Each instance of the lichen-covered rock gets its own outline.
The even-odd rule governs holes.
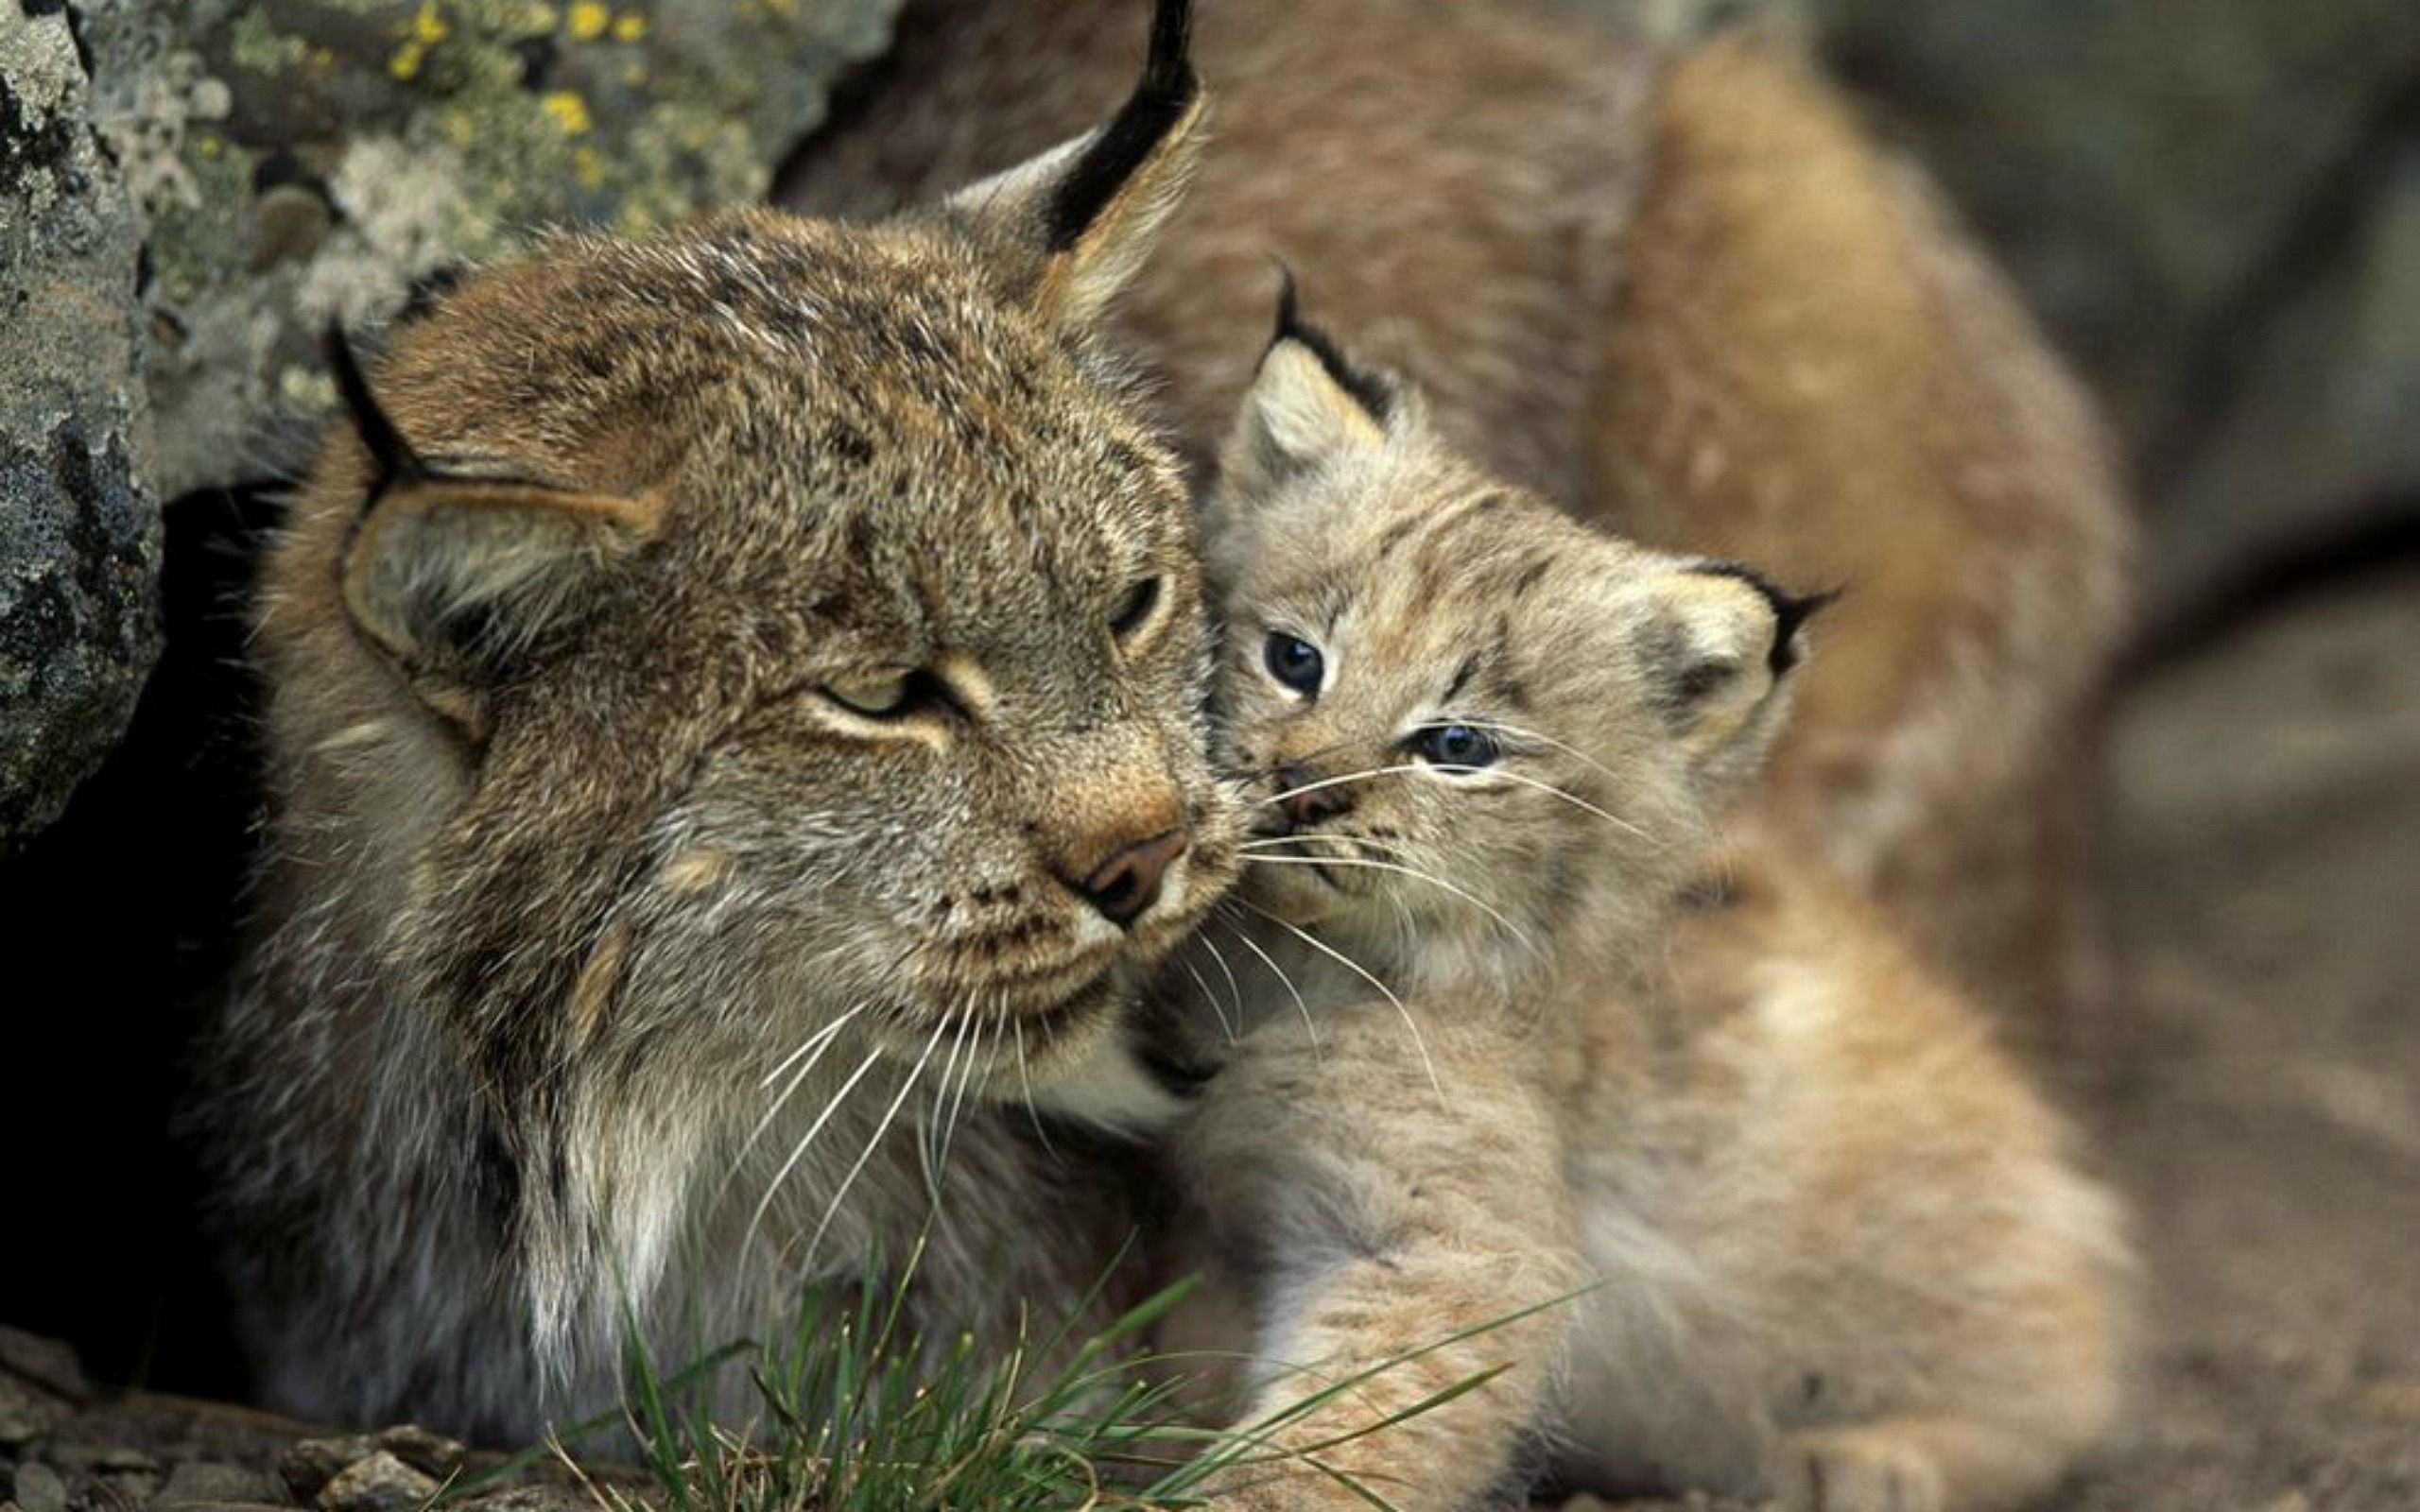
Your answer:
[[[899,0],[0,0],[0,844],[42,827],[118,737],[157,649],[158,499],[281,472],[334,401],[316,346],[331,319],[367,325],[389,316],[431,275],[510,253],[546,226],[596,224],[634,233],[761,197],[779,160],[820,121],[835,76],[884,47]]]
[[[119,155],[149,223],[149,389],[158,423],[155,479],[168,495],[264,472],[334,397],[317,361],[317,335],[331,318],[364,323],[392,314],[417,282],[460,264],[508,254],[546,225],[599,225],[634,232],[761,197],[776,161],[819,122],[834,75],[883,48],[898,0],[82,0],[83,28],[96,60],[95,121]]]
[[[160,521],[147,474],[147,416],[138,371],[136,289],[141,227],[122,179],[86,124],[88,78],[67,14],[38,4],[0,7],[0,846],[44,825],[116,742],[157,653]]]

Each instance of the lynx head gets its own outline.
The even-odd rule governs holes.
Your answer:
[[[1177,940],[1234,874],[1237,819],[1205,756],[1206,626],[1184,483],[1096,333],[1190,173],[1204,106],[1184,51],[1185,6],[1162,0],[1144,81],[1106,127],[919,215],[862,228],[742,213],[643,245],[576,235],[471,280],[397,338],[370,376],[333,353],[354,424],[331,441],[301,499],[262,613],[292,833],[332,864],[298,871],[299,906],[377,920],[381,970],[433,1011],[493,1107],[543,1329],[555,1295],[610,1273],[642,1288],[674,1220],[683,1159],[764,1111],[768,1073],[831,1052],[793,1107],[813,1110],[841,1079],[874,1103],[942,1046],[969,1088],[1114,1117],[1132,1075],[1115,1045],[1124,980]]]
[[[1434,987],[1541,966],[1546,946],[1602,949],[1660,909],[1690,867],[1726,799],[1753,773],[1782,714],[1788,673],[1801,656],[1800,624],[1823,600],[1792,598],[1740,566],[1659,553],[1587,529],[1536,497],[1478,472],[1437,437],[1419,394],[1391,374],[1358,364],[1297,317],[1289,280],[1277,325],[1227,447],[1210,522],[1210,558],[1225,629],[1218,693],[1226,763],[1259,794],[1244,899],[1283,919],[1349,942],[1355,957]]]

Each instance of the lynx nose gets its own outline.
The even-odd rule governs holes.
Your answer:
[[[1167,870],[1186,850],[1190,837],[1181,827],[1129,845],[1113,853],[1078,885],[1078,890],[1096,910],[1121,927],[1128,927],[1157,901]]]
[[[1276,773],[1283,806],[1296,829],[1306,828],[1322,820],[1350,811],[1352,804],[1344,784],[1322,785],[1322,775],[1306,766],[1289,764],[1281,766]]]

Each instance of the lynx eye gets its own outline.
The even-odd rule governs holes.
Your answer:
[[[1132,587],[1111,623],[1112,633],[1118,639],[1125,640],[1138,630],[1150,617],[1161,597],[1161,580],[1158,576],[1143,578]]]
[[[1407,743],[1411,753],[1423,760],[1438,766],[1461,769],[1478,769],[1496,762],[1501,752],[1495,739],[1483,730],[1463,724],[1438,724],[1416,730]]]
[[[914,673],[904,669],[881,669],[836,679],[824,684],[823,691],[830,698],[854,712],[871,717],[887,717],[905,712],[911,700]]]
[[[1272,631],[1266,640],[1264,650],[1265,665],[1272,678],[1285,686],[1306,696],[1315,696],[1320,688],[1323,674],[1323,658],[1317,648],[1300,638],[1282,631]]]

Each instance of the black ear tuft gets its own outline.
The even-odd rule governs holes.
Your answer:
[[[1731,578],[1749,585],[1767,600],[1776,620],[1775,639],[1768,654],[1768,667],[1776,678],[1795,667],[1803,653],[1797,635],[1806,621],[1841,596],[1842,589],[1837,588],[1803,596],[1789,593],[1759,572],[1740,564],[1724,561],[1707,561],[1689,569],[1703,575]]]
[[[1046,245],[1052,252],[1067,250],[1080,239],[1194,103],[1201,89],[1189,57],[1191,0],[1156,0],[1145,70],[1134,90],[1116,115],[1088,146],[1053,192],[1044,216]]]
[[[1304,320],[1300,314],[1298,285],[1290,267],[1280,263],[1281,284],[1275,324],[1269,347],[1290,340],[1303,346],[1314,355],[1332,382],[1347,393],[1374,421],[1384,426],[1395,406],[1393,387],[1378,374],[1354,364],[1326,332]]]
[[[358,436],[372,459],[376,473],[370,495],[372,499],[395,483],[425,479],[429,472],[375,400],[340,321],[332,321],[323,335],[323,352],[342,403]]]
[[[1770,663],[1777,676],[1794,666],[1802,654],[1797,633],[1806,621],[1840,598],[1845,590],[1837,587],[1804,596],[1780,595],[1773,601],[1777,623],[1776,639]]]

